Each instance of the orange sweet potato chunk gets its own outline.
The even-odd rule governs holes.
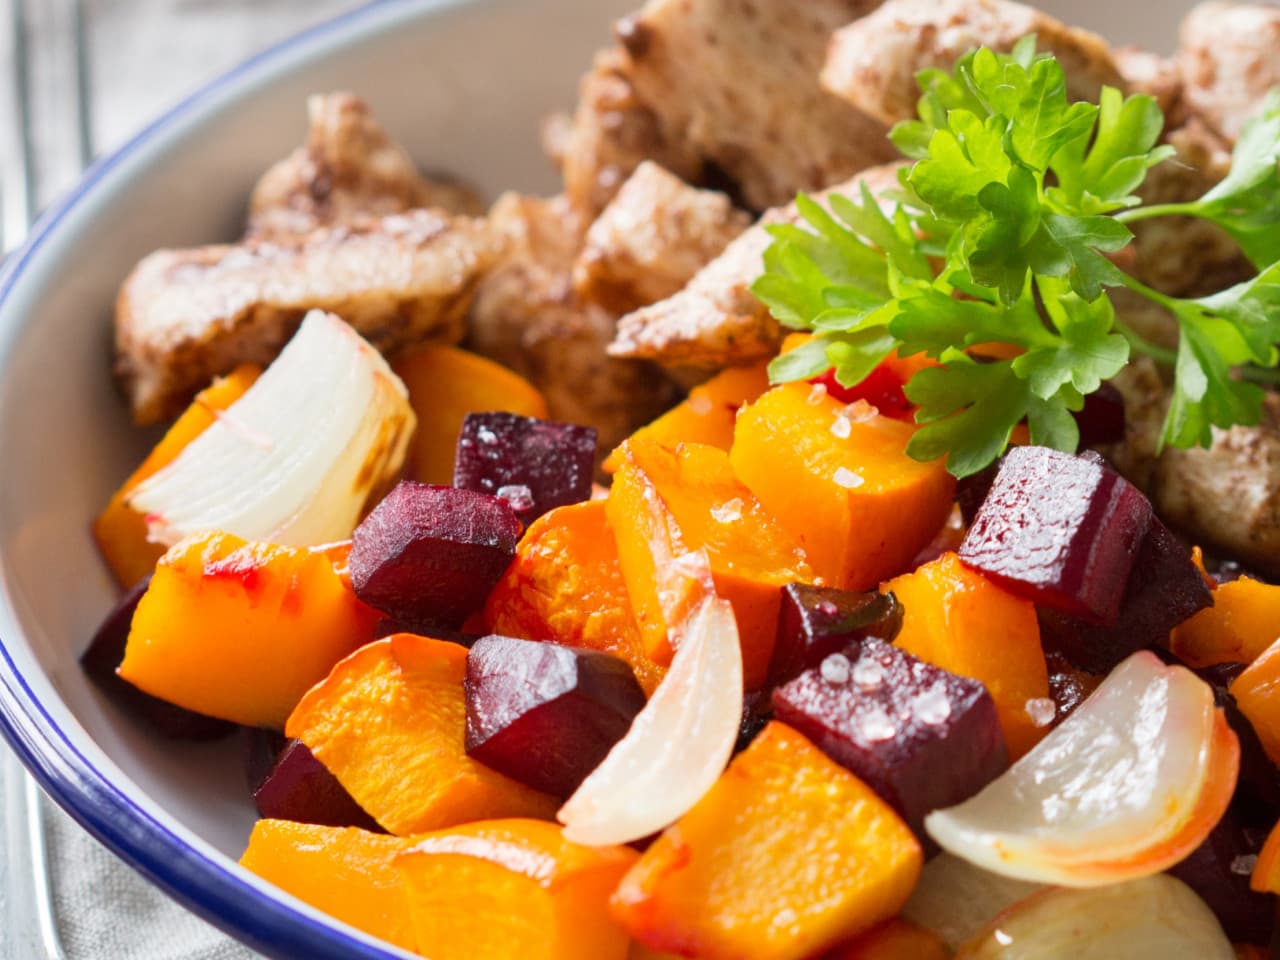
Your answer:
[[[1250,878],[1251,889],[1260,892],[1280,894],[1280,823],[1277,823],[1272,829],[1259,853]]]
[[[775,521],[746,487],[735,478],[726,451],[703,444],[681,443],[674,449],[634,438],[619,449],[620,464],[605,509],[617,540],[621,569],[648,655],[658,663],[669,663],[673,654],[659,594],[646,499],[657,496],[669,517],[669,532],[676,555],[705,548],[708,554],[716,591],[733,605],[743,652],[744,683],[748,691],[764,685],[775,640],[782,587],[790,582],[811,582],[814,575],[796,540]]]
[[[491,594],[485,608],[484,628],[489,632],[530,640],[546,641],[607,652],[628,661],[646,693],[652,693],[667,670],[652,661],[644,651],[619,564],[615,537],[606,520],[604,500],[594,500],[554,509],[536,520],[521,539],[514,562]]]
[[[755,400],[769,388],[767,363],[762,362],[751,366],[727,368],[691,390],[687,398],[657,419],[634,433],[632,439],[652,442],[673,448],[682,442],[707,444],[728,451],[732,444],[737,411],[745,404]],[[604,463],[604,470],[614,473],[621,462],[619,450],[615,450]]]
[[[1200,667],[1227,662],[1252,662],[1280,637],[1280,587],[1244,577],[1218,586],[1213,589],[1213,606],[1201,611],[1173,631],[1171,642],[1172,651],[1191,666]]]
[[[394,858],[412,848],[413,840],[349,828],[309,825],[282,820],[262,819],[256,823],[240,863],[255,874],[323,912],[358,929],[407,950],[416,949],[407,896]]]
[[[435,960],[627,960],[628,936],[609,915],[608,900],[619,880],[639,855],[628,847],[587,847],[566,841],[557,825],[537,820],[511,819],[480,822],[415,838],[410,850],[395,860],[404,878],[419,951]]]
[[[895,643],[908,652],[936,666],[983,682],[994,701],[1011,758],[1022,756],[1049,731],[1049,726],[1037,727],[1027,709],[1027,701],[1049,698],[1048,671],[1042,648],[1034,604],[1014,596],[961,563],[955,554],[950,553],[886,584],[883,589],[893,592],[904,608],[904,623]]]
[[[459,644],[407,634],[399,634],[367,645],[345,659],[303,697],[286,724],[286,735],[301,740],[370,815],[390,833],[404,836],[494,817],[553,817],[558,801],[502,775],[466,756],[464,680],[467,650]]]
[[[405,383],[411,405],[417,417],[417,427],[406,458],[406,470],[408,478],[423,482],[447,485],[452,483],[456,447],[462,423],[468,413],[507,412],[544,419],[549,416],[545,398],[533,385],[512,370],[479,355],[446,345],[424,344],[399,353],[392,361],[393,369]]]
[[[804,382],[775,387],[739,413],[731,455],[734,472],[784,528],[797,538],[815,572],[829,585],[854,590],[872,589],[881,581],[905,571],[911,561],[943,525],[953,504],[954,482],[941,460],[923,464],[908,457],[904,450],[915,428],[910,424],[876,414],[847,416],[843,405]]]
[[[825,956],[822,960],[949,960],[951,953],[942,940],[935,934],[899,918],[895,918],[870,931],[851,942],[835,949]]]
[[[693,808],[654,842],[622,881],[612,901],[615,914],[635,939],[651,948],[709,960],[796,960],[813,956],[894,916],[909,896],[921,871],[921,846],[904,823],[867,785],[832,761],[801,735],[777,721],[770,723]]]
[[[310,549],[247,541],[227,533],[209,532],[183,539],[163,556],[133,618],[124,657],[118,671],[124,679],[148,693],[194,711],[246,725],[280,728],[302,695],[347,654],[372,638],[378,614],[360,602],[334,567],[328,548]]]
[[[1240,674],[1230,686],[1229,691],[1235,698],[1238,706],[1253,727],[1272,762],[1280,765],[1280,637]]]
[[[143,462],[115,493],[92,525],[93,536],[104,558],[120,585],[127,590],[151,572],[166,549],[162,545],[148,541],[144,515],[126,504],[126,496],[145,480],[173,461],[190,442],[216,421],[217,413],[228,408],[244,394],[261,373],[261,368],[244,364],[225,377],[219,378],[197,395],[191,405],[171,427]]]

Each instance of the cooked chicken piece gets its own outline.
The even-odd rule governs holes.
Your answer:
[[[544,392],[552,417],[595,426],[600,432],[599,448],[603,456],[630,433],[669,407],[677,397],[673,384],[657,366],[645,362],[609,358],[604,351],[615,331],[615,315],[576,296],[569,273],[583,234],[572,205],[563,197],[546,200],[509,193],[498,199],[489,217],[494,229],[506,239],[507,255],[481,282],[470,312],[468,347],[520,372]]]
[[[628,54],[624,70],[640,100],[652,109],[665,142],[685,144],[737,186],[746,206],[759,211],[791,201],[797,192],[819,190],[897,155],[881,124],[821,89],[817,79],[832,31],[875,7],[880,0],[694,0],[650,0],[640,12],[619,25],[619,39]]]
[[[620,315],[674,294],[751,223],[749,215],[734,208],[726,194],[691,187],[656,164],[646,161],[635,172],[587,231],[584,245],[573,267],[574,287],[581,297]]]
[[[1186,105],[1190,112],[1201,117],[1230,143],[1234,143],[1246,123],[1257,111],[1266,93],[1280,83],[1280,7],[1266,3],[1207,2],[1195,7],[1183,21],[1178,59],[1181,67]]]
[[[1066,71],[1068,92],[1074,99],[1096,101],[1102,85],[1118,86],[1123,82],[1107,42],[1094,33],[1070,27],[1033,7],[1004,0],[888,0],[875,11],[839,29],[832,38],[820,79],[825,89],[887,125],[915,116],[920,92],[915,75],[924,68],[950,68],[965,52],[982,45],[1007,52],[1026,34],[1036,32],[1038,48],[1054,53]]]
[[[1125,475],[1148,493],[1162,518],[1197,542],[1223,550],[1265,575],[1280,576],[1280,394],[1271,392],[1264,407],[1263,422],[1255,427],[1235,426],[1227,430],[1215,430],[1211,448],[1168,449],[1157,455],[1156,449],[1168,404],[1168,390],[1149,360],[1132,364],[1114,381],[1126,398],[1126,440],[1106,452]]]
[[[1137,47],[1129,46],[1113,50],[1114,60],[1123,82],[1123,87],[1130,93],[1146,94],[1155,98],[1166,118],[1166,129],[1180,124],[1182,81],[1181,70],[1176,60],[1158,55]]]
[[[248,239],[281,241],[306,235],[317,228],[347,223],[359,216],[384,216],[418,208],[436,208],[452,214],[482,215],[485,207],[477,194],[459,183],[425,179],[405,150],[388,136],[364,101],[348,92],[311,96],[307,101],[310,123],[306,143],[268,170],[259,181],[251,198]]]
[[[142,260],[123,284],[116,305],[117,370],[130,399],[135,420],[146,425],[173,415],[209,380],[243,362],[268,363],[289,338],[307,311],[318,308],[336,313],[384,352],[427,338],[455,341],[461,337],[465,312],[479,276],[496,260],[502,246],[483,220],[449,217],[434,211],[419,210],[315,232],[300,243],[283,245],[265,242],[155,252]]]
[[[698,272],[684,289],[672,296],[622,317],[610,353],[616,356],[654,359],[668,366],[703,366],[718,367],[746,362],[775,352],[780,342],[782,332],[765,307],[751,294],[750,287],[763,271],[762,256],[773,240],[764,227],[771,223],[799,221],[794,204],[772,210],[728,246],[723,253]],[[818,195],[818,199],[837,192],[855,196],[862,182],[876,192],[896,187],[900,162],[869,169]]]
[[[626,72],[626,56],[621,50],[611,49],[598,53],[592,68],[581,81],[579,104],[567,130],[562,119],[552,117],[544,128],[543,146],[561,168],[567,197],[577,213],[588,223],[604,208],[639,164],[649,158],[684,179],[693,180],[700,175],[702,163],[689,149],[665,138],[653,110],[641,103]]]

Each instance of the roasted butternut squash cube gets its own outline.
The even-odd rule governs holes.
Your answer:
[[[615,914],[635,939],[651,948],[711,960],[796,960],[814,956],[895,916],[912,891],[921,868],[921,848],[909,829],[872,790],[793,730],[775,720],[737,757],[708,793],[650,846],[622,881],[612,901]]]
[[[126,501],[127,496],[146,479],[173,461],[189,443],[215,422],[218,413],[234,404],[257,379],[262,369],[252,365],[243,365],[225,377],[219,378],[197,395],[191,405],[169,429],[159,443],[112,497],[92,526],[93,536],[104,558],[121,586],[127,590],[151,572],[165,551],[163,544],[148,542],[146,521],[143,514],[131,508]]]
[[[436,960],[627,960],[628,937],[609,914],[608,900],[617,883],[639,855],[628,847],[587,847],[566,841],[557,825],[535,820],[512,819],[480,822],[420,837],[395,861],[404,879],[419,952]]]
[[[1034,604],[1013,595],[960,562],[955,553],[949,553],[885,584],[884,589],[897,597],[904,609],[904,622],[895,644],[915,656],[942,669],[983,682],[994,701],[1011,760],[1022,756],[1051,729],[1047,724],[1039,725],[1028,708],[1029,701],[1049,701],[1042,705],[1051,707],[1047,669]]]
[[[553,817],[558,801],[512,780],[465,755],[465,677],[467,649],[455,643],[408,634],[398,634],[365,646],[336,665],[327,678],[310,690],[287,720],[286,735],[301,740],[368,813],[387,831],[403,836],[493,817]]]
[[[1239,708],[1253,727],[1266,753],[1273,763],[1280,765],[1280,636],[1259,656],[1231,683],[1229,690]]]
[[[198,533],[174,545],[161,559],[133,617],[119,676],[145,692],[195,712],[250,726],[280,728],[303,694],[347,654],[372,638],[379,614],[360,602],[333,565],[329,549],[297,548],[247,541],[228,533]]]
[[[414,951],[417,947],[410,916],[409,903],[395,858],[412,847],[412,840],[357,829],[311,825],[282,820],[262,819],[256,823],[240,863],[255,874],[330,916],[403,949]]]
[[[1190,666],[1201,667],[1230,662],[1250,663],[1260,656],[1280,635],[1280,587],[1245,577],[1219,585],[1213,589],[1213,605],[1199,612],[1174,629],[1171,640],[1172,651]]]
[[[447,345],[426,344],[405,350],[392,359],[392,368],[408,389],[409,402],[417,417],[417,426],[406,460],[406,477],[425,483],[448,485],[452,483],[458,438],[463,421],[469,413],[504,412],[545,419],[549,416],[545,398],[533,385],[512,370],[479,355]]]
[[[731,455],[733,470],[764,506],[798,541],[814,571],[828,585],[851,590],[869,590],[885,579],[901,573],[944,524],[953,503],[954,482],[941,460],[921,464],[904,451],[915,429],[912,425],[879,414],[868,406],[847,407],[804,382],[775,387],[739,412]]]
[[[483,616],[486,630],[500,635],[592,649],[618,656],[630,665],[645,692],[650,695],[667,671],[646,655],[620,567],[615,537],[607,522],[603,499],[553,509],[529,526],[518,546],[516,558],[488,599]]]
[[[671,447],[683,442],[707,444],[727,451],[731,448],[737,412],[743,405],[756,399],[770,387],[766,362],[750,366],[727,368],[691,390],[687,398],[651,423],[635,432],[631,439],[652,442]],[[620,454],[616,449],[603,464],[606,471],[613,474],[621,463]]]
[[[795,539],[785,531],[734,475],[727,452],[704,444],[681,443],[673,449],[633,438],[619,450],[620,463],[607,502],[607,517],[617,539],[621,569],[648,656],[659,663],[669,663],[674,652],[670,645],[651,538],[651,506],[655,496],[669,518],[668,531],[675,554],[706,549],[717,593],[733,605],[743,652],[744,683],[748,691],[764,685],[776,638],[782,587],[791,582],[810,582],[814,575]]]

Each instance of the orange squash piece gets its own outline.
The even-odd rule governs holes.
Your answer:
[[[1273,763],[1280,764],[1280,637],[1239,675],[1229,687],[1229,691],[1236,700],[1237,705],[1253,727],[1265,751]]]
[[[155,574],[134,615],[119,675],[143,691],[193,711],[250,726],[281,728],[300,697],[346,655],[372,638],[379,614],[360,602],[334,567],[328,548],[308,549],[247,541],[227,533],[212,532],[190,536],[172,547],[157,564]]]
[[[1213,591],[1213,606],[1199,612],[1173,631],[1171,645],[1173,652],[1190,665],[1199,667],[1228,662],[1252,662],[1280,637],[1280,587],[1244,577],[1216,586]]]
[[[594,500],[553,509],[536,520],[521,538],[515,561],[490,595],[484,612],[485,631],[530,640],[546,641],[607,652],[628,661],[646,693],[652,693],[667,671],[645,653],[620,567],[615,537],[606,520],[604,500]]]
[[[853,941],[830,952],[823,960],[948,960],[952,955],[944,942],[935,934],[899,918],[894,918]]]
[[[1029,701],[1049,698],[1048,671],[1042,648],[1034,604],[1014,596],[961,563],[955,554],[949,553],[885,584],[883,590],[893,592],[904,608],[904,623],[895,643],[913,655],[943,669],[981,681],[994,700],[1011,758],[1022,756],[1048,732],[1049,726],[1037,727],[1026,707]]]
[[[845,416],[845,406],[804,382],[774,388],[739,413],[731,455],[734,472],[784,528],[797,538],[816,574],[829,585],[854,590],[873,589],[880,581],[900,573],[941,528],[952,506],[955,483],[941,460],[923,464],[908,457],[904,450],[915,428],[909,424],[873,413],[865,417]]]
[[[734,475],[727,452],[708,445],[683,443],[673,449],[633,438],[619,449],[620,464],[605,509],[616,538],[621,569],[648,655],[658,663],[669,663],[673,654],[658,588],[647,506],[656,497],[669,517],[668,530],[676,555],[706,549],[717,593],[732,604],[741,640],[745,689],[757,689],[765,682],[775,640],[782,586],[795,581],[812,582],[813,574],[795,539],[777,523]]]
[[[1259,854],[1251,875],[1250,886],[1253,891],[1280,894],[1280,822],[1270,832]]]
[[[921,847],[909,829],[867,785],[829,759],[799,733],[776,721],[769,724],[692,809],[654,842],[622,881],[612,901],[615,914],[635,939],[651,948],[709,960],[796,960],[813,956],[894,916],[911,893],[921,868]]]
[[[263,819],[256,823],[240,863],[258,876],[334,918],[411,952],[417,948],[410,917],[409,904],[395,858],[412,847],[414,841],[358,829],[311,825],[282,820]]]
[[[409,478],[423,482],[447,485],[452,483],[456,449],[461,426],[467,414],[482,412],[508,412],[530,417],[548,418],[546,399],[533,385],[513,371],[487,358],[450,346],[427,343],[399,353],[392,359],[392,368],[407,386],[410,405],[417,417],[417,427],[406,458],[406,473]]]
[[[474,823],[416,838],[410,850],[395,860],[405,882],[418,950],[435,960],[627,960],[628,936],[609,916],[608,899],[622,876],[638,857],[635,851],[623,846],[590,848],[565,840],[558,825],[535,820],[508,819]]]
[[[127,505],[126,498],[138,485],[173,461],[191,441],[216,421],[217,413],[228,408],[244,394],[262,372],[260,367],[243,364],[226,377],[219,378],[198,394],[190,406],[172,426],[143,462],[114,494],[92,526],[92,532],[101,553],[121,587],[128,589],[152,572],[166,549],[162,544],[148,542],[145,516]]]
[[[490,769],[465,755],[465,703],[463,687],[467,650],[459,644],[407,634],[399,634],[367,645],[336,665],[327,678],[307,692],[287,721],[286,735],[301,740],[370,815],[389,832],[404,836],[494,817],[553,817],[559,802]]]
[[[632,439],[652,442],[669,447],[685,442],[706,444],[728,451],[732,444],[737,411],[745,404],[755,400],[770,387],[766,363],[762,362],[752,366],[727,368],[691,390],[687,398],[654,421],[633,434]],[[621,462],[620,451],[614,450],[602,465],[606,472],[614,474]]]

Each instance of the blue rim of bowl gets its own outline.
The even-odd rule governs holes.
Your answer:
[[[0,733],[46,793],[92,835],[182,905],[257,951],[286,960],[396,960],[407,955],[394,948],[380,947],[268,894],[192,845],[141,807],[80,751],[73,738],[51,716],[27,682],[0,637]],[[28,263],[59,226],[115,168],[188,114],[237,82],[249,83],[254,75],[285,59],[298,48],[330,38],[388,8],[417,7],[425,11],[452,6],[450,0],[376,0],[304,30],[246,60],[188,96],[117,149],[94,163],[74,188],[36,222],[26,242],[0,266],[0,309],[4,306]]]

